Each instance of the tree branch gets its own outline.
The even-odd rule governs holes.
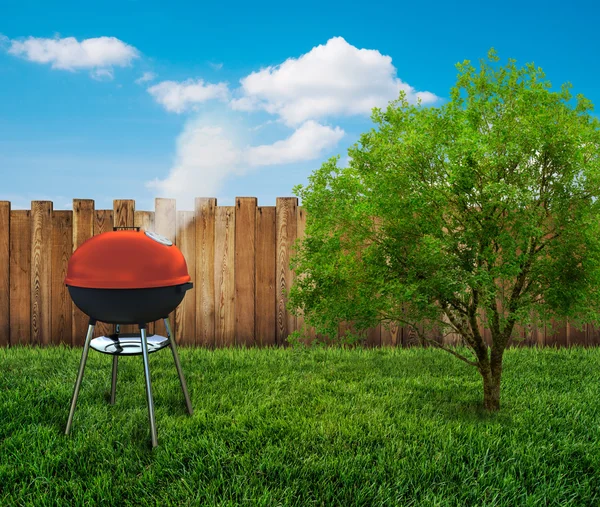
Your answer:
[[[435,340],[429,338],[424,335],[420,332],[416,326],[409,324],[415,331],[421,340],[428,342],[439,348],[448,352],[464,362],[472,366],[479,368],[479,363],[470,360],[464,356],[446,347]]]

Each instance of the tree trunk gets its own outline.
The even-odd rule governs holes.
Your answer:
[[[500,386],[501,374],[495,378],[490,372],[486,375],[482,374],[484,387],[484,407],[487,411],[492,412],[498,411],[500,408]]]
[[[496,346],[492,348],[490,360],[480,361],[480,372],[483,378],[484,396],[484,408],[491,413],[500,410],[500,393],[502,370],[502,364],[503,348]]]

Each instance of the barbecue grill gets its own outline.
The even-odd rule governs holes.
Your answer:
[[[114,227],[112,232],[106,232],[92,237],[77,248],[70,258],[65,283],[75,305],[90,318],[65,433],[69,435],[89,349],[113,356],[110,403],[115,404],[118,356],[142,355],[144,369],[152,446],[157,447],[157,438],[148,355],[169,346],[172,352],[188,412],[191,416],[193,411],[172,333],[168,316],[181,302],[192,284],[184,257],[179,249],[167,238],[151,231],[140,231],[139,227]],[[111,335],[92,338],[97,320],[115,325],[115,332]],[[167,336],[147,335],[147,323],[164,319]],[[119,332],[122,324],[133,324],[139,326],[140,334]]]

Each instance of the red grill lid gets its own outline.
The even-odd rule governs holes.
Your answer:
[[[65,284],[76,287],[89,288],[129,289],[136,288],[150,288],[177,285],[191,281],[184,256],[179,249],[166,238],[150,231],[145,232],[129,231],[115,231],[102,233],[91,238],[78,247],[69,260]]]

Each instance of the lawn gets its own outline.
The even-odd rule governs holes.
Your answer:
[[[475,369],[436,349],[197,349],[179,348],[195,412],[189,418],[169,350],[150,355],[159,447],[151,451],[141,356],[121,359],[115,406],[109,406],[111,358],[91,351],[70,437],[63,435],[82,349],[21,347],[0,350],[0,505],[51,505],[327,505],[441,505],[600,505],[600,349],[509,349],[506,353],[500,413],[490,416],[481,412],[482,382]]]

